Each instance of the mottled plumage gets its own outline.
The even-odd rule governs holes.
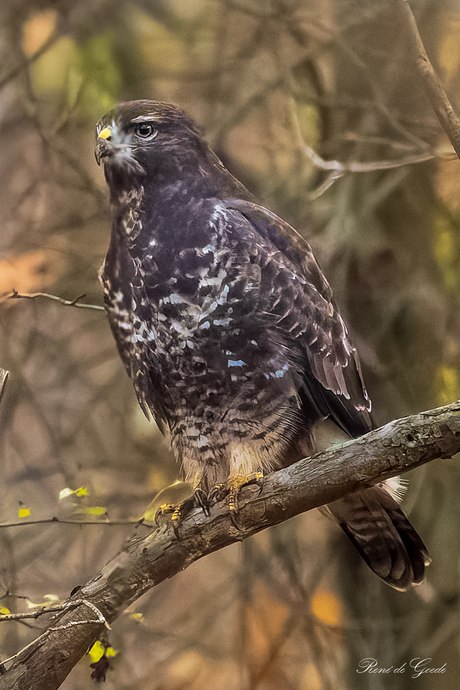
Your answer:
[[[97,125],[96,157],[103,162],[111,196],[112,236],[102,275],[107,310],[118,348],[144,412],[150,410],[161,428],[170,432],[172,447],[186,477],[207,494],[216,485],[240,474],[247,476],[256,471],[266,472],[291,464],[314,450],[314,424],[327,416],[349,436],[358,436],[372,429],[371,406],[362,379],[358,357],[332,297],[331,290],[306,241],[277,216],[253,201],[251,195],[226,169],[204,141],[192,120],[171,105],[145,100],[121,104]],[[374,571],[392,586],[403,588],[422,580],[427,549],[382,484],[328,506]]]

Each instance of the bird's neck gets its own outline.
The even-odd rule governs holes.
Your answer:
[[[236,180],[223,165],[219,158],[207,147],[200,150],[195,149],[175,154],[161,156],[156,159],[151,174],[147,174],[146,199],[155,200],[155,206],[169,205],[174,212],[177,204],[180,208],[194,200],[210,198],[225,199],[231,197],[251,198],[250,194],[241,183]]]
[[[161,244],[164,239],[172,247],[176,242],[184,242],[187,229],[192,225],[196,228],[203,205],[209,199],[224,200],[231,197],[251,199],[251,195],[226,169],[214,153],[208,149],[203,152],[187,152],[185,156],[173,154],[158,156],[144,175],[131,180],[130,188],[121,190],[117,196],[112,198],[113,231],[119,236],[123,235],[129,247],[138,252],[142,246],[147,246],[157,236]]]

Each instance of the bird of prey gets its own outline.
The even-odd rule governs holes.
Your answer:
[[[102,162],[110,191],[112,222],[110,247],[101,273],[106,307],[118,349],[144,411],[152,413],[161,430],[169,431],[172,448],[185,476],[205,496],[218,485],[241,481],[291,464],[315,451],[315,424],[326,417],[352,438],[372,430],[371,405],[363,382],[359,360],[329,286],[306,241],[282,219],[255,202],[249,191],[230,174],[202,137],[193,120],[173,105],[149,100],[121,103],[96,125],[96,159]],[[402,590],[422,581],[428,557],[424,544],[399,507],[386,482],[336,501],[327,507],[374,572],[388,584]]]

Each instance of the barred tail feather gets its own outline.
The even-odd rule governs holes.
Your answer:
[[[329,511],[343,529],[369,566],[383,581],[398,590],[407,590],[412,585],[418,584],[423,580],[425,567],[431,562],[428,553],[423,542],[396,502],[385,489],[383,485],[378,485],[363,491],[349,495],[328,506]]]

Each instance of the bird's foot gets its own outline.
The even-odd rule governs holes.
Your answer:
[[[206,516],[210,516],[210,507],[216,503],[226,498],[228,507],[233,517],[238,513],[238,501],[241,490],[245,485],[256,484],[259,488],[259,493],[262,489],[264,476],[262,472],[253,472],[249,474],[239,474],[230,476],[227,482],[216,484],[208,494],[198,486],[192,495],[181,502],[176,504],[164,504],[159,507],[155,514],[155,522],[159,526],[167,522],[171,522],[175,531],[176,531],[182,520],[195,508],[200,508]]]
[[[166,523],[173,519],[176,519],[175,515],[177,510],[183,504],[161,504],[157,509],[154,516],[154,520],[157,526],[161,526]]]
[[[174,527],[179,525],[182,520],[195,508],[198,507],[202,509],[206,516],[209,516],[209,498],[205,492],[201,489],[197,488],[192,495],[179,503],[175,504],[164,504],[159,507],[155,514],[155,521],[158,526],[167,521],[171,521]]]
[[[227,497],[227,501],[230,512],[234,514],[238,513],[238,499],[242,488],[247,485],[256,483],[259,487],[259,493],[262,488],[264,476],[262,472],[255,472],[248,474],[239,474],[230,476],[226,483],[216,484],[208,495],[208,504],[211,505]]]

